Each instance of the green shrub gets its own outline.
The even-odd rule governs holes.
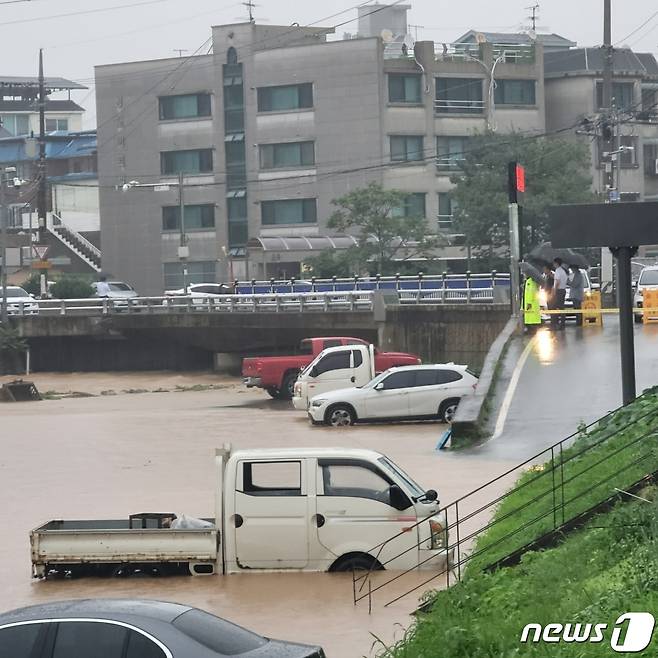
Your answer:
[[[34,295],[35,297],[39,297],[41,292],[40,287],[40,274],[37,272],[35,272],[30,275],[30,277],[23,282],[20,286],[24,289],[30,294]]]
[[[63,275],[55,281],[51,288],[51,293],[54,298],[61,299],[78,299],[89,298],[94,294],[94,290],[89,279],[82,276],[74,275]]]

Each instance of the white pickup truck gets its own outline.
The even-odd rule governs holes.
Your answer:
[[[347,388],[363,386],[373,379],[376,373],[374,345],[350,345],[327,348],[320,353],[300,374],[295,384],[292,401],[295,409],[307,412],[311,398],[322,393]]]
[[[30,537],[33,576],[40,579],[49,575],[120,575],[188,573],[193,575],[269,571],[339,571],[382,568],[407,569],[422,563],[425,568],[445,568],[448,537],[445,516],[440,511],[436,491],[419,488],[412,478],[382,454],[367,450],[341,448],[309,449],[263,449],[231,452],[230,445],[216,451],[217,483],[215,493],[215,519],[208,519],[207,527],[189,529],[161,527],[166,514],[138,514],[123,520],[54,520],[33,530]]]

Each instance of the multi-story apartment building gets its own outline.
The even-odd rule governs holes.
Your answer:
[[[354,242],[347,236],[335,236],[327,227],[334,198],[374,181],[410,194],[400,213],[426,216],[430,230],[451,230],[450,178],[473,132],[492,128],[542,132],[545,128],[542,44],[444,44],[412,40],[395,22],[395,29],[382,29],[380,36],[368,36],[368,29],[359,29],[359,37],[327,42],[332,29],[244,24],[213,27],[213,55],[100,66],[96,71],[101,222],[104,269],[130,281],[145,295],[182,285],[184,269],[187,281],[298,275],[301,263],[324,248],[343,248]],[[180,260],[181,228],[177,176],[184,172],[184,226],[189,256]],[[464,247],[448,247],[439,256],[446,259],[465,258]],[[130,180],[160,188],[132,187],[124,192],[120,187]]]
[[[653,55],[648,53],[636,53],[628,49],[615,49],[613,60],[613,118],[609,127],[614,136],[615,151],[620,151],[611,158],[606,152],[601,134],[601,126],[596,127],[603,103],[603,52],[601,48],[579,48],[561,52],[545,53],[545,79],[547,130],[551,131],[574,127],[570,131],[563,133],[563,137],[586,139],[591,146],[593,190],[605,196],[609,191],[605,188],[606,167],[613,167],[614,188],[612,197],[624,201],[658,200],[658,63]],[[658,249],[651,247],[642,249],[642,255],[658,256]],[[576,136],[576,128],[580,129],[581,137]]]

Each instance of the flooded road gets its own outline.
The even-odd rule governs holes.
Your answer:
[[[98,396],[0,405],[0,520],[2,531],[0,546],[0,611],[47,600],[93,596],[157,598],[195,605],[270,636],[323,645],[329,658],[349,658],[370,655],[375,636],[388,643],[401,636],[422,590],[385,609],[385,602],[425,579],[428,572],[408,576],[391,590],[377,593],[371,616],[363,602],[353,607],[351,574],[266,574],[148,579],[84,579],[69,581],[38,582],[30,580],[29,530],[51,519],[124,518],[133,513],[148,511],[185,513],[196,517],[213,516],[214,448],[230,441],[235,448],[340,446],[370,448],[386,453],[425,487],[438,489],[443,504],[451,501],[511,466],[509,461],[434,451],[443,426],[435,423],[360,426],[342,429],[310,427],[304,415],[294,411],[288,403],[272,401],[261,391],[247,391],[233,381],[210,374],[190,375],[149,373],[136,375],[37,375],[33,378],[41,390],[90,392]],[[166,389],[173,392],[129,394],[120,391]],[[199,384],[218,387],[213,390],[188,390]]]

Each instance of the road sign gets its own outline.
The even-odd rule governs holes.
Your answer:
[[[36,260],[32,262],[32,268],[35,269],[41,269],[46,270],[51,268],[52,264],[50,261],[44,260]]]
[[[41,245],[34,244],[32,247],[35,257],[42,261],[45,260],[47,254],[49,250],[49,245]]]

